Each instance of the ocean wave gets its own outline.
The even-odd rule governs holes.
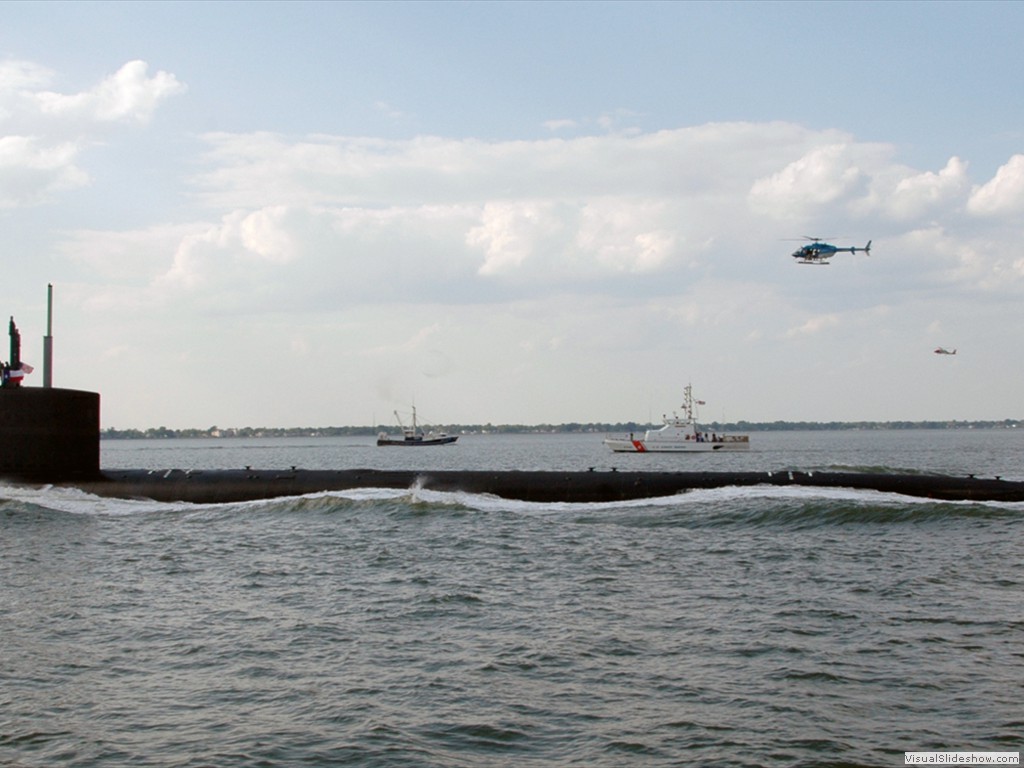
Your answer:
[[[55,512],[76,515],[127,515],[151,512],[164,512],[175,509],[194,508],[199,505],[183,503],[166,503],[145,499],[122,499],[102,497],[87,493],[75,488],[48,485],[36,486],[28,486],[0,483],[0,509],[11,510],[20,507],[33,509],[42,512]]]
[[[644,525],[704,528],[735,527],[779,527],[795,529],[867,524],[916,524],[957,519],[1024,519],[1024,502],[940,501],[872,490],[794,486],[748,486],[697,490],[671,498],[671,503],[663,504],[664,514],[648,514],[631,522]]]
[[[796,486],[731,486],[687,491],[676,495],[621,501],[577,503],[524,501],[483,494],[455,491],[438,491],[417,487],[398,489],[369,487],[252,501],[210,504],[99,497],[70,487],[0,485],[0,509],[9,515],[43,515],[57,513],[76,515],[115,516],[179,513],[194,515],[323,515],[341,512],[404,515],[445,514],[501,514],[564,517],[576,523],[613,522],[627,525],[705,527],[765,525],[795,527],[873,523],[915,523],[953,519],[1024,519],[1024,502],[968,501],[939,501],[878,491],[847,488]]]

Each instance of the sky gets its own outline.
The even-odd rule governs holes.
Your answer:
[[[679,406],[690,382],[706,422],[1021,419],[1024,375],[1024,103],[1018,82],[1024,67],[1024,2],[291,2],[5,2],[0,7],[0,316],[14,316],[22,337],[22,359],[36,367],[26,386],[40,386],[48,284],[53,286],[53,386],[100,392],[102,428],[385,425],[414,403],[422,420],[440,425],[655,421]],[[827,267],[799,265],[790,255],[805,235],[843,246],[872,244],[871,254],[838,254]]]

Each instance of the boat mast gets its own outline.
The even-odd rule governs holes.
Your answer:
[[[694,423],[693,405],[692,396],[692,384],[688,383],[684,390],[684,400],[683,407],[687,422]]]
[[[695,430],[697,427],[697,422],[695,408],[695,403],[692,396],[692,384],[688,383],[684,390],[684,401],[683,408],[688,422],[693,425]],[[697,404],[704,404],[703,401],[696,401]]]

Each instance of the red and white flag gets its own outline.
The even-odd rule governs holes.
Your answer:
[[[34,369],[33,367],[25,363],[21,363],[19,369],[11,369],[9,372],[9,378],[12,380],[20,380],[26,375],[32,373]]]

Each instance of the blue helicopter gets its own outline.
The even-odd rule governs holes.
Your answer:
[[[827,265],[829,259],[837,253],[842,252],[854,253],[861,251],[869,255],[871,247],[871,240],[863,247],[838,247],[822,241],[823,238],[804,236],[805,240],[812,241],[795,250],[792,255],[801,264],[810,264]]]

